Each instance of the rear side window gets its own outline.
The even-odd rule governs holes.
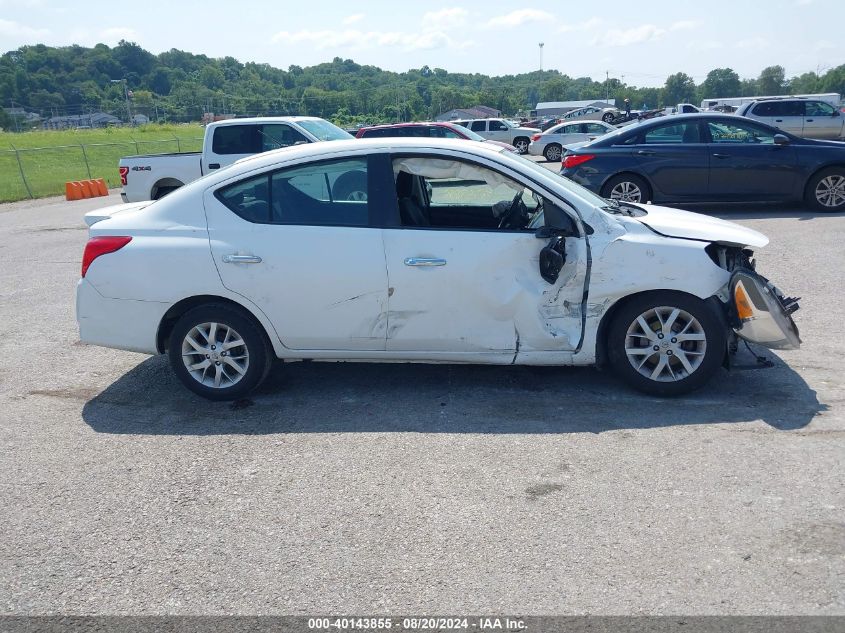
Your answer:
[[[470,129],[477,132],[484,132],[486,129],[486,121],[472,121]]]
[[[327,226],[367,226],[369,217],[367,171],[366,159],[333,160],[270,172],[229,185],[215,192],[215,196],[229,209],[244,220],[252,223]]]
[[[660,126],[648,130],[644,135],[643,142],[646,144],[668,144],[697,143],[701,142],[700,138],[699,125],[695,122],[688,122],[686,123],[678,123]]]
[[[212,145],[212,152],[219,155],[250,154],[262,152],[262,139],[258,125],[229,125],[219,127],[214,131]]]
[[[803,116],[803,102],[797,101],[773,101],[769,102],[763,102],[754,106],[753,114],[757,116],[775,117],[792,116]]]

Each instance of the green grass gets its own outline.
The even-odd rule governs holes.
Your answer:
[[[52,131],[48,130],[19,133],[0,132],[0,203],[29,198],[27,183],[33,197],[41,197],[64,194],[65,181],[92,178],[104,178],[109,187],[119,187],[118,160],[123,156],[138,154],[201,151],[203,128],[198,124],[183,125],[150,125],[133,128],[112,128]],[[26,180],[26,185],[21,175],[21,166]]]

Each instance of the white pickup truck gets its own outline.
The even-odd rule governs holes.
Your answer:
[[[258,153],[303,143],[351,139],[355,137],[322,118],[294,116],[232,119],[211,123],[205,128],[202,152],[126,156],[119,161],[119,170],[122,188],[121,196],[124,202],[137,202],[157,199],[211,171],[223,168],[242,158]]]

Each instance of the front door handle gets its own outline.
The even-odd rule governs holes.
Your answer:
[[[806,119],[805,122],[814,122],[814,119]]]
[[[782,122],[782,119],[776,119],[775,122],[780,123]]]
[[[243,263],[247,264],[260,263],[262,262],[262,258],[258,256],[252,255],[242,255],[230,254],[222,256],[222,261],[225,263]]]
[[[220,168],[220,164],[218,163],[211,163],[207,166],[212,170],[218,169]]]
[[[409,257],[404,259],[404,264],[407,266],[422,266],[426,267],[443,266],[448,262],[444,259],[436,258],[429,258]]]
[[[651,155],[655,154],[655,151],[651,150],[639,150],[637,153],[637,154],[642,155]]]
[[[712,156],[720,159],[725,159],[730,157],[731,156],[727,154],[715,153]]]

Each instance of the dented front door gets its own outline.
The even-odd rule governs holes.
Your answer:
[[[531,231],[418,229],[387,229],[383,232],[388,272],[387,350],[445,353],[496,353],[514,360],[518,351],[573,351],[581,336],[581,301],[583,294],[583,259],[579,252],[584,240],[567,238],[567,260],[556,283],[551,286],[539,276],[539,253],[548,241],[537,239]]]

